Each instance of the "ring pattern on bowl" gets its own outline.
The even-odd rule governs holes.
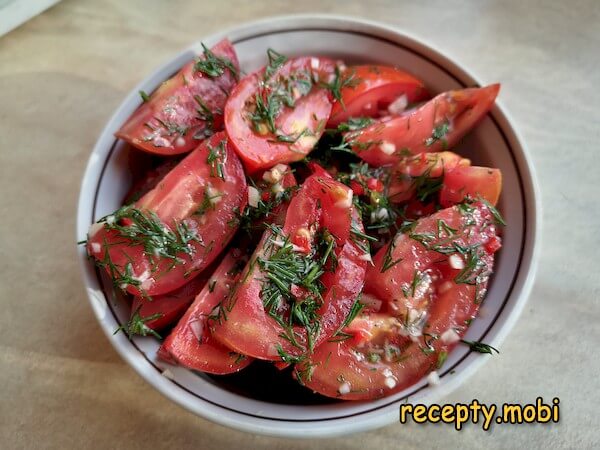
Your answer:
[[[157,342],[151,338],[135,338],[130,341],[122,334],[112,336],[113,331],[125,321],[128,313],[127,305],[113,294],[109,284],[85,257],[85,251],[80,248],[84,277],[92,305],[104,331],[120,354],[146,380],[168,397],[197,414],[219,423],[250,432],[295,437],[334,436],[373,428],[394,422],[398,416],[398,405],[410,398],[411,402],[430,403],[454,389],[478,368],[489,357],[472,352],[467,347],[454,349],[440,373],[441,385],[429,387],[424,380],[396,395],[368,402],[330,402],[322,404],[290,404],[257,400],[250,393],[235,390],[215,377],[197,374],[182,368],[169,368],[169,378],[161,374],[168,366],[156,360]],[[524,146],[502,107],[497,104],[488,116],[458,148],[477,164],[499,167],[504,175],[504,189],[499,206],[509,223],[481,317],[474,321],[467,335],[467,339],[484,341],[495,346],[499,345],[518,317],[532,285],[537,250],[539,205],[535,180]],[[210,46],[227,35],[235,46],[243,69],[249,72],[263,64],[265,50],[270,46],[285,54],[320,54],[344,59],[349,62],[378,62],[398,65],[420,76],[433,92],[479,85],[472,76],[436,51],[414,39],[388,27],[355,19],[325,16],[297,16],[270,19],[220,33],[202,40]],[[93,151],[83,180],[78,211],[78,239],[84,238],[90,223],[117,208],[128,186],[122,180],[130,180],[127,146],[113,137],[114,132],[139,104],[138,90],[151,91],[188,61],[201,45],[197,43],[160,68],[131,92],[106,126]],[[473,148],[481,148],[483,152],[473,153]]]

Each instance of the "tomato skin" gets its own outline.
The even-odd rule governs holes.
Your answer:
[[[348,70],[353,71],[355,79],[359,80],[358,84],[341,88],[341,94],[342,102],[334,102],[330,117],[327,126],[333,128],[352,117],[374,117],[380,110],[385,108],[398,97],[405,95],[408,103],[420,102],[429,98],[429,94],[425,88],[423,82],[407,72],[389,66],[363,65],[352,67]]]
[[[125,197],[124,204],[131,204],[138,200],[144,195],[154,188],[179,162],[175,159],[168,159],[157,166],[146,171],[143,174],[139,179],[135,180],[131,188]]]
[[[482,119],[492,106],[500,88],[499,83],[482,88],[472,88],[447,92],[437,96],[420,107],[388,120],[379,120],[367,127],[360,130],[345,133],[345,139],[360,158],[372,165],[379,166],[396,163],[400,157],[408,153],[413,155],[426,152],[436,152],[452,148],[471,129]],[[439,131],[444,136],[434,139],[435,130]],[[444,124],[448,124],[448,128],[443,134]],[[383,152],[387,145],[390,154]]]
[[[357,196],[364,195],[365,193],[365,191],[362,185],[356,181],[354,180],[353,179],[350,183],[350,187],[355,195],[359,195]]]
[[[160,155],[173,155],[191,152],[206,136],[205,129],[209,134],[222,128],[222,113],[228,94],[237,82],[236,76],[227,69],[219,77],[214,78],[194,69],[196,61],[191,61],[170,79],[164,82],[132,115],[115,135],[141,150]],[[224,39],[211,49],[215,56],[228,59],[239,72],[239,64],[234,48],[228,40]],[[213,116],[213,125],[199,117],[202,107],[194,96],[198,96]],[[205,59],[203,54],[199,59]],[[169,124],[173,124],[170,131]]]
[[[144,321],[145,325],[153,330],[158,331],[170,325],[179,319],[205,285],[211,272],[209,268],[200,275],[192,279],[187,283],[181,287],[169,293],[148,298],[138,296],[134,297],[132,304],[132,315],[137,312],[142,319],[152,316],[156,314],[161,314],[161,316],[155,319]]]
[[[224,298],[225,299],[239,276],[237,269],[237,259],[230,251],[212,275],[208,284],[198,293],[193,303],[163,343],[159,351],[159,357],[170,363],[174,363],[191,369],[214,374],[224,374],[236,372],[251,364],[252,359],[235,353],[214,339],[211,335],[208,324],[210,316]]]
[[[472,198],[476,198],[480,197],[486,200],[493,205],[497,204],[502,188],[502,175],[499,169],[483,167],[472,166],[468,167],[458,167],[447,172],[444,177],[444,183],[440,192],[440,203],[444,208],[461,202],[468,196]]]
[[[367,187],[372,191],[379,192],[383,192],[384,188],[384,187],[383,183],[379,180],[375,178],[369,178],[367,181]]]
[[[373,399],[396,393],[415,383],[437,366],[443,352],[450,352],[466,331],[468,321],[476,315],[479,305],[481,292],[485,291],[493,266],[493,254],[485,249],[486,242],[498,239],[490,210],[483,203],[474,203],[472,213],[463,213],[456,207],[443,210],[419,221],[412,232],[416,234],[436,233],[439,219],[457,232],[455,242],[465,246],[483,244],[478,254],[484,268],[477,286],[455,281],[462,271],[446,261],[451,257],[427,248],[417,240],[406,234],[397,235],[390,257],[394,260],[402,258],[401,262],[381,272],[389,244],[378,252],[374,258],[374,266],[368,269],[365,284],[365,292],[382,300],[388,307],[383,313],[368,312],[357,317],[344,331],[355,336],[360,332],[360,340],[350,339],[340,342],[326,342],[316,349],[308,364],[314,364],[312,379],[305,381],[307,387],[326,396],[347,400]],[[416,267],[426,275],[412,293],[402,294],[414,281]],[[454,328],[453,339],[445,338],[444,333]],[[388,349],[396,349],[389,360]],[[413,310],[419,319],[410,319]],[[427,353],[422,350],[427,347],[425,338],[430,345]],[[442,242],[448,236],[442,235],[437,242]],[[421,327],[411,328],[414,324],[421,323]]]
[[[470,160],[464,158],[452,152],[446,151],[437,153],[423,153],[410,157],[404,158],[393,167],[391,179],[388,189],[388,194],[391,200],[395,203],[400,203],[412,199],[415,195],[416,188],[415,179],[421,177],[425,177],[429,179],[443,177],[445,173],[459,166],[466,166],[470,165]]]
[[[130,265],[131,275],[143,282],[139,288],[131,284],[125,286],[128,292],[140,296],[140,287],[149,296],[164,294],[182,286],[201,273],[218,255],[235,233],[236,208],[242,212],[247,202],[247,189],[245,177],[241,163],[228,144],[224,144],[223,180],[217,176],[207,161],[210,146],[216,147],[226,139],[225,133],[218,133],[203,143],[178,164],[156,187],[133,205],[140,211],[153,212],[167,229],[172,230],[183,223],[203,240],[188,242],[193,250],[193,256],[182,253],[177,256],[184,262],[174,265],[172,259],[159,258],[154,265],[152,255],[147,255],[142,244],[131,245],[129,239],[121,237],[118,231],[109,228],[106,223],[89,235],[87,246],[88,253],[100,264],[106,257],[106,249],[113,264],[123,274]],[[198,209],[204,202],[209,188],[222,194],[220,201],[199,214]]]
[[[308,94],[296,100],[294,108],[285,106],[275,120],[275,125],[283,134],[296,136],[305,129],[310,130],[310,135],[303,136],[293,143],[282,142],[272,133],[267,130],[262,135],[255,131],[249,116],[249,105],[254,104],[259,85],[263,80],[265,68],[243,78],[235,88],[226,104],[224,113],[225,127],[234,147],[247,170],[252,173],[262,169],[271,167],[278,163],[288,163],[301,160],[311,151],[323,132],[332,107],[331,95],[326,89],[315,84]],[[335,64],[331,60],[324,58],[299,57],[288,60],[269,80],[278,80],[299,72],[310,73],[312,77],[317,77],[321,80],[327,80],[334,71]],[[318,69],[313,69],[311,60],[319,60]]]
[[[290,203],[283,229],[283,236],[294,236],[305,230],[314,229],[317,223],[320,227],[327,228],[337,242],[335,252],[337,259],[337,267],[334,273],[328,272],[321,276],[320,280],[324,286],[322,306],[318,310],[321,326],[315,341],[315,347],[332,335],[345,319],[362,287],[367,262],[359,258],[364,253],[349,236],[352,209],[351,205],[339,207],[334,212],[333,207],[342,195],[347,198],[348,188],[330,178],[312,174],[303,184]],[[281,359],[278,350],[278,346],[288,354],[297,356],[306,350],[294,346],[287,340],[281,336],[284,330],[270,315],[262,303],[261,292],[265,276],[256,262],[257,258],[266,256],[264,248],[273,237],[271,230],[267,230],[244,272],[241,283],[233,297],[226,302],[227,314],[228,319],[215,327],[214,334],[217,339],[239,352],[256,358],[277,361]],[[301,345],[307,345],[306,330],[299,326],[294,326],[294,332]],[[331,209],[331,214],[323,213]],[[319,201],[322,208],[316,207]]]

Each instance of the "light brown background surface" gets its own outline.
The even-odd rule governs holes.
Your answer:
[[[598,211],[600,134],[600,3],[596,0],[569,2],[524,1],[356,1],[304,0],[287,4],[273,0],[256,2],[67,0],[0,39],[0,445],[4,448],[253,448],[328,448],[373,449],[453,447],[530,448],[552,447],[591,448],[599,442],[599,281],[600,215]],[[458,433],[448,425],[393,425],[377,431],[328,441],[292,441],[250,435],[220,427],[190,414],[162,397],[122,362],[97,326],[81,283],[75,255],[74,217],[80,180],[88,155],[103,125],[128,90],[153,69],[183,47],[220,28],[267,15],[312,11],[342,13],[380,20],[423,38],[467,66],[485,82],[502,81],[502,97],[529,145],[542,189],[544,237],[539,272],[532,295],[518,324],[493,360],[446,400],[450,402],[477,400],[488,402],[533,402],[537,396],[561,398],[561,422],[557,425],[496,426],[488,433],[473,425]]]

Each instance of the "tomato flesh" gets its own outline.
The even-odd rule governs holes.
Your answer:
[[[297,356],[320,344],[334,333],[348,314],[363,285],[366,263],[361,257],[364,253],[353,240],[349,238],[351,223],[359,220],[353,212],[351,202],[347,202],[350,189],[327,176],[311,175],[290,202],[281,235],[267,230],[244,272],[241,283],[233,296],[225,304],[228,311],[227,320],[215,326],[214,334],[217,339],[239,352],[257,358],[276,361],[284,359],[282,355]],[[273,311],[281,320],[289,320],[290,308],[287,303],[279,303],[279,309],[274,310],[264,303],[267,297],[264,280],[271,275],[263,270],[259,261],[273,262],[274,246],[285,238],[297,243],[296,237],[308,236],[310,248],[316,245],[315,238],[316,233],[325,228],[336,242],[333,251],[337,265],[331,269],[325,269],[319,280],[323,287],[321,291],[322,301],[316,312],[316,320],[320,325],[315,336],[309,336],[305,327],[295,324],[285,328],[272,316]],[[303,288],[296,289],[292,286],[289,290],[297,295],[296,302],[310,301],[303,296]],[[305,254],[309,248],[300,247],[292,251]]]
[[[249,172],[271,167],[278,163],[288,163],[301,160],[311,151],[325,129],[325,124],[331,112],[332,103],[329,91],[318,82],[328,80],[334,71],[334,62],[324,58],[299,57],[289,60],[268,78],[264,68],[243,78],[233,91],[225,107],[225,128],[238,154]],[[267,120],[251,118],[260,116],[259,100],[264,105],[279,105],[272,124]],[[294,103],[293,108],[286,104],[277,94],[286,91],[289,100]],[[311,86],[308,92],[306,86]],[[302,80],[303,84],[296,80]]]
[[[158,331],[170,325],[179,319],[193,301],[196,296],[202,289],[208,280],[210,270],[208,269],[200,275],[194,278],[181,287],[169,293],[148,298],[140,296],[134,297],[132,304],[132,316],[137,313],[144,321],[144,325],[153,330]],[[148,320],[148,318],[156,315],[159,317]]]
[[[160,86],[133,114],[115,135],[141,150],[151,153],[163,155],[173,155],[186,153],[197,147],[201,140],[222,129],[223,121],[223,110],[228,95],[236,84],[239,71],[239,64],[234,48],[226,38],[210,49],[213,55],[228,62],[235,68],[235,73],[224,67],[221,75],[213,77],[195,68],[196,61],[189,62],[175,75]],[[207,55],[199,55],[199,61],[206,61]]]
[[[218,133],[203,143],[178,164],[156,187],[145,195],[130,208],[118,210],[125,216],[137,217],[138,223],[118,221],[113,214],[94,227],[88,236],[87,249],[89,254],[97,260],[97,265],[104,266],[116,285],[135,295],[155,296],[177,289],[202,272],[217,256],[233,236],[236,230],[235,221],[237,211],[243,211],[247,201],[247,189],[245,176],[240,162],[235,153],[230,149],[224,133]],[[220,154],[219,160],[209,164],[210,155],[218,150]],[[145,246],[147,242],[152,244],[150,250]],[[217,176],[220,171],[223,177]]]
[[[419,107],[387,120],[380,120],[360,130],[345,133],[345,139],[360,158],[372,165],[377,166],[396,163],[399,157],[427,152],[434,152],[450,149],[471,129],[482,119],[492,106],[500,88],[499,83],[482,88],[474,88],[452,91],[441,94]]]
[[[447,172],[444,176],[444,182],[440,192],[440,203],[444,208],[461,202],[468,196],[472,198],[476,198],[480,197],[486,200],[493,205],[497,204],[502,188],[502,175],[499,169],[484,167],[471,166],[467,167],[458,167],[453,170]]]
[[[418,188],[426,187],[427,181],[435,179],[443,179],[444,174],[452,170],[458,166],[466,166],[470,165],[470,160],[463,158],[456,154],[448,151],[436,153],[423,153],[410,157],[404,158],[393,167],[391,179],[388,189],[388,194],[391,200],[395,203],[400,203],[412,199],[415,195],[419,195]]]
[[[498,239],[493,215],[487,206],[481,203],[475,203],[463,208],[457,207],[445,209],[419,221],[410,233],[397,235],[393,243],[381,249],[374,258],[374,266],[369,268],[365,281],[365,292],[382,300],[383,306],[380,312],[369,311],[355,319],[345,331],[352,335],[359,333],[361,337],[358,341],[351,339],[340,342],[327,342],[318,347],[308,363],[313,368],[312,377],[305,382],[308,388],[327,396],[349,400],[372,399],[399,392],[415,383],[440,364],[464,334],[471,320],[476,314],[493,268],[493,254],[484,247],[487,242]],[[466,255],[451,250],[455,245],[463,250],[470,247]],[[456,257],[463,258],[464,268],[455,262]],[[474,257],[477,261],[471,268]]]
[[[208,324],[212,317],[219,317],[218,309],[220,304],[227,296],[239,278],[238,259],[230,252],[225,257],[210,278],[207,284],[197,295],[194,301],[176,326],[162,344],[159,354],[162,359],[195,370],[216,374],[226,374],[236,372],[251,364],[252,359],[236,353],[215,340],[211,335]]]
[[[424,101],[430,97],[425,88],[423,82],[412,75],[400,69],[388,66],[368,65],[351,67],[349,70],[354,72],[354,78],[358,84],[352,84],[341,89],[341,101],[334,102],[331,114],[327,126],[334,127],[352,117],[376,117],[381,110],[386,110],[391,103],[404,95],[407,104]]]
[[[393,167],[391,179],[388,189],[388,195],[393,203],[409,202],[411,211],[429,211],[428,204],[435,200],[442,206],[446,208],[463,202],[467,198],[483,198],[491,204],[496,205],[502,189],[502,177],[500,169],[474,166],[470,166],[470,160],[461,157],[454,153],[445,151],[437,153],[424,153],[403,159]]]

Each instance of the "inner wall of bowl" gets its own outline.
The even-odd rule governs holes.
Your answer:
[[[253,416],[294,420],[317,420],[321,418],[342,417],[385,406],[409,396],[414,401],[427,394],[429,388],[422,382],[391,397],[369,402],[338,402],[314,395],[266,364],[258,364],[237,375],[221,377],[213,377],[179,368],[168,367],[174,376],[174,382],[197,398],[229,409]],[[343,59],[348,63],[379,63],[393,65],[406,69],[425,81],[432,93],[464,87],[462,83],[426,55],[420,55],[407,48],[378,38],[348,31],[299,30],[265,34],[233,41],[243,70],[250,72],[264,65],[266,48],[272,48],[287,55],[315,54]],[[486,118],[461,144],[455,151],[470,158],[474,164],[501,168],[504,179],[504,188],[499,207],[509,223],[504,234],[504,247],[497,260],[495,272],[482,311],[481,317],[474,321],[467,335],[468,339],[483,339],[501,313],[517,269],[511,261],[518,261],[524,231],[522,190],[515,163],[512,159],[510,149],[499,128],[491,118]],[[131,184],[130,152],[136,152],[117,140],[112,150],[100,180],[94,214],[95,220],[119,207]],[[150,338],[134,338],[134,344],[158,373],[168,366],[156,359],[157,341]],[[129,305],[121,298],[115,297],[107,280],[102,281],[111,312],[121,324],[128,319]],[[466,366],[467,349],[459,346],[449,357],[440,374],[443,380],[460,374],[457,368]],[[166,77],[161,74],[142,87],[151,92]],[[185,60],[181,55],[169,66],[170,73],[175,73]],[[131,111],[137,106],[133,96],[125,109]]]

